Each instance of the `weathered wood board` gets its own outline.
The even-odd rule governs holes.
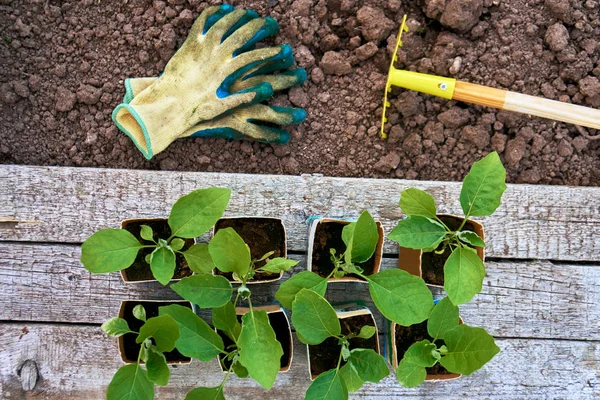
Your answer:
[[[289,235],[288,246],[293,251],[306,251],[306,218],[311,215],[356,218],[363,209],[367,209],[382,222],[388,233],[402,215],[397,204],[401,191],[409,187],[423,188],[435,196],[441,212],[460,213],[459,196],[461,183],[339,178],[308,176],[268,176],[214,173],[172,172],[46,167],[2,166],[0,170],[0,219],[22,221],[0,223],[0,240],[41,242],[80,243],[99,228],[120,226],[120,220],[126,218],[167,216],[171,206],[178,197],[198,188],[210,186],[230,187],[234,191],[226,216],[257,215],[282,217]],[[586,261],[600,261],[600,192],[597,188],[519,185],[510,185],[503,198],[503,204],[492,217],[482,219],[489,237],[487,253],[490,257]],[[397,245],[386,240],[385,253],[398,253]]]
[[[487,275],[482,292],[471,302],[461,306],[462,317],[469,324],[483,326],[496,337],[552,338],[600,340],[600,266],[563,264],[556,265],[548,261],[503,261],[487,263]],[[0,296],[3,306],[0,310],[0,320],[84,323],[99,324],[116,315],[122,299],[178,299],[177,294],[157,283],[124,284],[118,273],[94,275],[87,272],[79,262],[80,251],[77,245],[37,245],[24,243],[14,244],[0,243]],[[330,284],[328,295],[331,301],[347,301],[362,299],[375,311],[366,284],[346,283]],[[273,303],[278,284],[252,285],[254,303]],[[300,262],[290,273],[284,274],[284,280],[292,274],[305,269],[305,256],[293,255]],[[382,269],[396,268],[397,259],[385,258]],[[379,327],[384,327],[383,318],[377,313]],[[441,293],[442,289],[434,289],[434,293]]]
[[[358,392],[350,395],[351,399],[437,398],[442,399],[590,399],[600,396],[600,344],[596,342],[526,339],[501,339],[496,342],[502,350],[485,368],[467,377],[436,384],[426,383],[415,389],[404,389],[396,382],[393,374],[378,384],[367,384]],[[0,325],[0,398],[5,399],[101,399],[114,373],[122,364],[118,357],[115,340],[104,335],[97,326],[14,323]],[[275,386],[268,393],[251,380],[242,380],[232,376],[228,381],[225,392],[229,400],[268,399],[301,399],[309,383],[305,345],[294,341],[294,361],[289,372],[278,376]],[[164,388],[157,388],[156,399],[182,399],[188,391],[197,386],[217,386],[223,377],[216,362],[204,363],[195,360],[192,364],[173,367],[170,385]],[[39,376],[34,390],[24,393],[19,372],[27,359],[29,383],[37,368]]]

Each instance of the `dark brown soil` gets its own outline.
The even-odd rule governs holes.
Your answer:
[[[123,81],[126,77],[157,76],[185,38],[195,18],[210,2],[198,0],[81,0],[0,0],[0,163],[146,169],[288,174],[317,173],[333,176],[375,177],[459,181],[467,174],[470,164],[496,149],[507,167],[508,182],[600,186],[600,141],[586,138],[599,132],[570,125],[395,89],[388,114],[388,141],[378,137],[383,91],[395,36],[403,14],[408,12],[411,34],[406,34],[396,67],[454,77],[461,80],[587,106],[600,108],[599,1],[539,0],[407,1],[393,0],[243,0],[231,2],[236,6],[253,9],[263,16],[272,15],[280,24],[280,33],[273,42],[292,44],[298,65],[307,69],[309,79],[303,86],[277,95],[271,104],[306,108],[308,120],[291,130],[291,141],[287,146],[197,138],[177,141],[149,162],[111,122],[111,112],[124,96]],[[463,12],[456,4],[470,4]]]
[[[341,346],[336,338],[329,338],[318,345],[309,345],[310,371],[312,376],[317,376],[326,371],[336,368],[341,350]],[[361,315],[340,319],[342,336],[351,333],[359,334],[361,328],[366,325],[375,326],[374,318],[370,315]],[[356,338],[350,339],[350,350],[358,348],[372,349],[377,352],[377,339],[375,335],[368,339]],[[343,359],[341,365],[346,364]]]
[[[396,332],[396,339],[397,357],[399,363],[401,361],[405,353],[412,344],[427,339],[431,341],[434,339],[427,333],[427,321],[407,327],[396,325],[395,334]],[[445,375],[452,374],[437,362],[433,367],[426,368],[428,375]],[[438,340],[435,344],[439,347],[445,344],[443,340]]]
[[[234,229],[246,243],[250,249],[252,259],[258,259],[269,252],[274,251],[274,254],[268,258],[283,257],[286,253],[286,245],[285,230],[281,220],[272,218],[230,218],[217,221],[215,228],[215,232],[221,229],[230,227]],[[279,274],[261,272],[257,272],[251,281],[254,282],[264,280],[278,279]],[[233,280],[232,273],[225,273],[217,270],[217,274],[225,276],[230,280]],[[259,268],[265,265],[266,261],[256,262],[255,268]]]
[[[122,317],[128,322],[130,329],[139,332],[139,330],[144,323],[133,316],[133,310],[136,305],[141,304],[145,308],[147,320],[148,319],[159,315],[159,307],[163,306],[167,306],[172,304],[176,304],[191,308],[191,307],[188,303],[178,302],[171,302],[127,301],[125,305],[124,313]],[[135,342],[137,335],[129,333],[123,336],[123,346],[126,358],[130,361],[135,362],[137,361],[140,349],[140,345]],[[163,353],[168,363],[169,362],[189,362],[191,359],[182,355],[177,349],[172,350],[174,351]]]
[[[273,312],[268,314],[269,321],[275,332],[277,341],[280,341],[283,351],[280,363],[280,369],[288,368],[292,360],[291,357],[292,345],[291,341],[290,326],[283,312]],[[235,343],[222,331],[216,330],[223,340],[226,351],[230,351],[232,349],[226,350]],[[219,355],[223,369],[228,370],[231,364],[225,357]],[[238,320],[241,322],[242,315],[238,315]]]
[[[331,260],[331,256],[330,249],[334,248],[338,256],[346,251],[346,246],[342,239],[342,228],[350,222],[320,222],[315,229],[315,236],[312,257],[312,271],[323,277],[327,277],[334,269],[334,265]],[[364,275],[370,275],[374,273],[375,257],[363,263],[357,263],[364,271]],[[353,274],[348,274],[347,277],[354,277],[362,280],[363,279]]]
[[[426,283],[444,286],[444,265],[451,253],[450,249],[446,248],[443,253],[437,254],[434,252],[423,252],[421,259],[422,276]],[[456,231],[464,219],[445,216],[441,216],[440,219],[452,230]],[[470,222],[467,222],[462,230],[468,230],[473,231],[474,227]],[[439,251],[444,247],[441,243],[435,251]]]
[[[123,228],[133,234],[143,244],[148,246],[155,243],[141,239],[140,235],[141,225],[147,225],[151,227],[153,231],[153,238],[157,243],[159,238],[165,239],[169,238],[171,234],[171,230],[166,219],[162,220],[149,220],[140,219],[136,220],[130,220],[124,223]],[[134,281],[155,280],[150,267],[146,262],[145,257],[155,249],[150,248],[146,248],[140,250],[133,264],[123,271],[128,281]],[[176,267],[173,279],[180,279],[184,277],[192,275],[193,271],[189,268],[184,256],[176,253]],[[186,250],[194,244],[194,239],[185,239],[185,244],[181,251]]]

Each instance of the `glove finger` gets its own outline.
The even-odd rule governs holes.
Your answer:
[[[216,48],[220,53],[222,50],[219,45],[227,32],[241,20],[245,18],[248,13],[244,10],[239,9],[231,12],[221,18],[217,21],[207,30],[205,30],[205,35],[203,42]],[[227,52],[222,54],[228,54]],[[248,23],[244,25],[245,27]]]
[[[233,115],[240,120],[257,125],[266,124],[284,125],[297,124],[303,122],[306,118],[306,113],[304,109],[297,108],[270,106],[262,104],[257,104],[244,108],[235,111]]]
[[[231,87],[231,92],[235,92],[255,86],[261,82],[268,82],[272,86],[274,91],[279,91],[302,85],[305,81],[307,77],[306,71],[302,68],[286,71],[285,71],[276,75],[260,75],[247,78],[245,77],[235,82]]]
[[[229,113],[241,106],[245,106],[259,103],[267,100],[273,96],[274,92],[272,86],[267,82],[262,82],[259,84],[232,94],[228,93],[221,97],[219,104],[219,108]],[[199,113],[207,111],[205,107],[198,107]],[[199,117],[197,120],[207,119]],[[223,113],[218,114],[222,115]]]
[[[256,44],[264,39],[277,33],[279,29],[279,26],[276,20],[270,17],[265,18],[254,19],[232,33],[227,39],[223,41],[222,46],[224,52],[231,54],[235,57],[244,52],[252,50]]]
[[[223,36],[221,40],[221,44],[236,31],[249,22],[260,17],[258,15],[255,11],[251,10],[246,10],[246,14],[235,23]]]
[[[289,68],[293,65],[294,61],[294,57],[290,56],[285,58],[281,60],[269,61],[254,68],[247,72],[241,79],[246,79],[258,75],[264,75],[269,74],[276,71],[281,71],[285,70]]]
[[[222,118],[210,124],[202,124],[198,125],[193,129],[197,129],[189,136],[194,137],[216,137],[237,140],[250,140],[268,143],[273,143],[284,144],[289,142],[290,136],[288,132],[284,130],[275,128],[257,125],[250,123],[244,123],[232,115]]]
[[[193,40],[197,42],[199,36],[204,34],[219,20],[226,15],[230,13],[234,10],[233,6],[225,4],[220,6],[212,6],[205,9],[196,20],[192,26],[188,35],[188,39],[190,38],[194,38]]]
[[[125,79],[124,83],[125,89],[125,95],[122,102],[127,104],[131,102],[135,96],[141,92],[147,87],[151,85],[157,78],[153,77],[144,77],[140,78],[129,78]]]

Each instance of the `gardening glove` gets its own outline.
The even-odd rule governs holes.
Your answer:
[[[231,92],[232,84],[250,70],[267,61],[283,60],[291,55],[291,48],[286,45],[246,51],[263,38],[270,35],[279,28],[273,18],[253,19],[240,26],[240,22],[248,19],[247,12],[225,5],[206,8],[194,23],[186,40],[182,46],[167,64],[162,75],[128,104],[123,103],[116,107],[113,113],[113,119],[119,128],[129,136],[147,159],[163,150],[176,139],[184,136],[190,127],[202,122],[211,120],[242,105],[257,104],[273,95],[273,87],[266,81],[243,90]]]

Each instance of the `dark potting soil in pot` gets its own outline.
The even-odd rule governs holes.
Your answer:
[[[141,225],[147,225],[151,227],[153,231],[153,238],[157,243],[159,238],[168,239],[171,235],[171,229],[166,219],[162,220],[143,220],[139,219],[125,222],[122,228],[133,234],[143,245],[153,245],[155,243],[141,239],[140,233],[141,229]],[[131,266],[124,270],[125,275],[129,281],[135,281],[154,280],[153,274],[149,265],[145,260],[146,255],[153,253],[154,248],[144,248],[139,250],[138,254],[134,262]],[[180,279],[184,277],[189,276],[193,273],[190,269],[183,255],[176,253],[176,267],[173,279]],[[194,244],[194,239],[184,239],[185,243],[183,247],[180,251],[185,251]]]
[[[159,315],[159,307],[163,306],[167,306],[172,304],[176,304],[191,308],[190,304],[185,302],[162,302],[140,301],[128,301],[125,303],[124,312],[122,317],[126,320],[131,330],[138,332],[144,323],[144,321],[139,320],[133,316],[133,310],[136,305],[141,304],[144,308],[146,312],[146,318],[149,319]],[[123,347],[125,355],[127,359],[134,362],[137,361],[141,345],[136,343],[137,334],[128,333],[123,336]],[[176,348],[172,351],[163,353],[168,363],[169,362],[189,362],[191,359],[182,355]]]
[[[288,367],[291,362],[291,353],[292,347],[289,323],[288,322],[283,312],[272,312],[268,314],[269,322],[275,332],[277,341],[280,342],[283,350],[283,354],[280,360],[280,368],[282,369]],[[235,343],[222,331],[217,329],[217,332],[223,340],[226,351],[230,351],[229,347]],[[228,370],[231,364],[231,361],[222,356],[219,356],[222,365],[225,370]],[[241,323],[242,316],[238,314],[238,319]]]
[[[427,321],[407,327],[396,325],[395,331],[396,337],[397,359],[399,363],[410,346],[415,343],[427,339],[432,342],[433,338],[427,333]],[[451,373],[438,363],[432,367],[426,369],[428,375],[447,375]],[[434,343],[439,347],[445,344],[443,340],[439,339]]]
[[[333,270],[334,266],[331,260],[330,248],[336,249],[336,255],[343,254],[346,250],[346,246],[342,239],[342,230],[347,223],[339,222],[320,222],[317,226],[315,230],[312,258],[312,271],[323,277],[327,277]],[[374,272],[375,257],[374,257],[363,263],[357,263],[364,271],[363,275],[370,275]],[[361,278],[353,274],[348,274],[347,277]]]
[[[269,218],[228,218],[217,221],[215,228],[215,233],[220,229],[229,228],[233,228],[249,247],[251,252],[251,259],[258,259],[268,252],[274,251],[274,254],[269,257],[271,259],[284,256],[285,252],[285,230],[280,220]],[[251,281],[269,280],[278,278],[280,274],[262,272],[257,272]],[[229,280],[233,280],[232,273],[225,273],[217,270],[216,274],[226,276]],[[256,262],[256,268],[264,266],[266,261]]]
[[[341,346],[338,342],[338,339],[330,337],[318,345],[309,345],[310,364],[311,374],[315,377],[326,371],[336,368],[341,350]],[[351,332],[357,334],[359,333],[361,328],[366,325],[375,326],[374,318],[369,314],[347,317],[340,320],[342,336]],[[372,349],[377,352],[377,337],[374,335],[368,339],[354,338],[350,339],[350,350],[357,348]],[[343,359],[341,365],[346,364]]]
[[[442,254],[437,254],[434,252],[422,252],[421,263],[422,276],[426,283],[444,286],[444,266],[446,261],[451,254],[451,250],[447,247]],[[453,231],[457,230],[460,226],[464,218],[445,216],[438,217]],[[467,222],[463,228],[462,231],[468,230],[473,232],[474,228],[473,223]],[[441,244],[435,251],[439,251],[443,248]]]

